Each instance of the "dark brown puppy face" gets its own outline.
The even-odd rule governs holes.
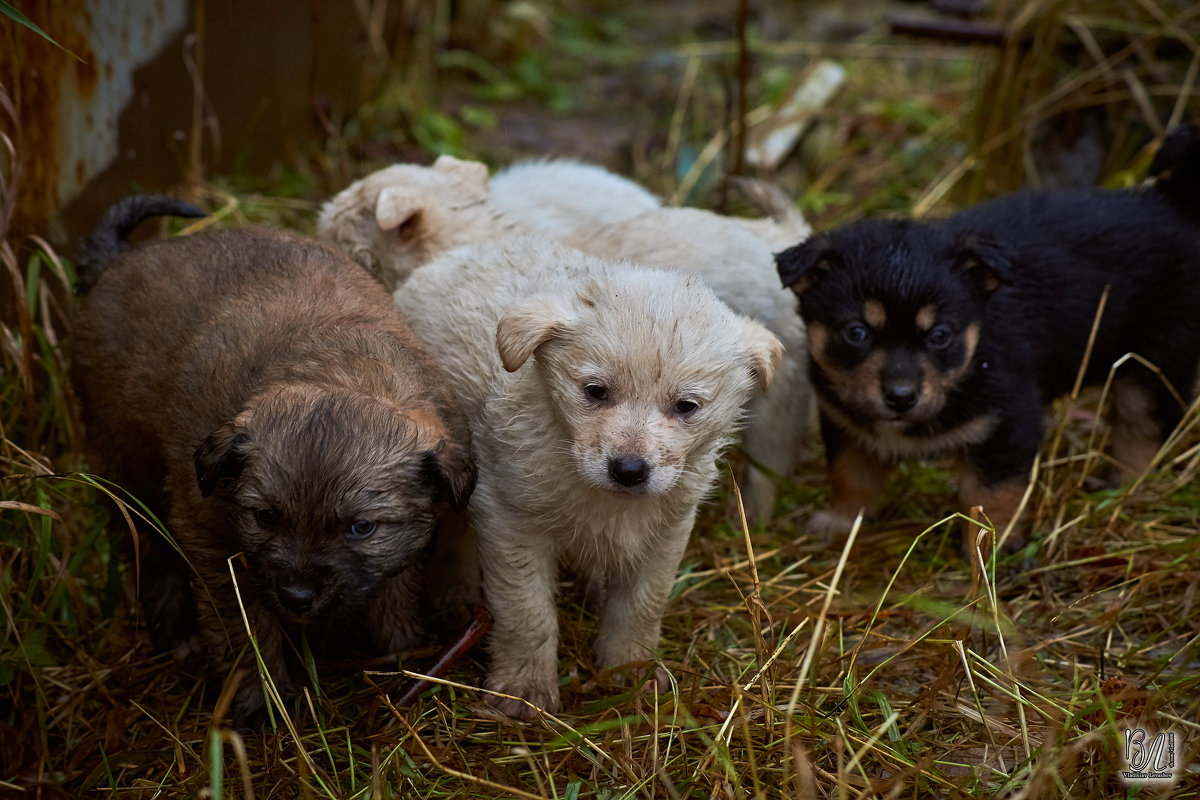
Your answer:
[[[470,450],[449,440],[436,419],[417,418],[373,398],[300,386],[287,386],[259,396],[237,419],[214,432],[196,452],[195,458],[201,493],[227,505],[230,521],[238,535],[259,597],[279,614],[296,620],[335,619],[360,607],[385,580],[414,565],[429,542],[435,520],[446,503],[464,508],[475,480]]]
[[[814,383],[825,407],[856,428],[881,434],[910,429],[937,418],[950,394],[969,370],[979,341],[986,297],[1008,273],[1001,250],[978,238],[957,238],[936,226],[894,221],[865,221],[817,236],[780,254],[777,259],[782,280],[798,295],[800,312],[806,323]]]

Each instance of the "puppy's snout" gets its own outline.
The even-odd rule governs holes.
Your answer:
[[[298,615],[306,614],[311,610],[315,599],[316,593],[312,586],[301,582],[292,582],[280,586],[278,593],[280,603],[287,610]]]
[[[884,403],[891,412],[904,413],[914,408],[919,400],[921,388],[922,367],[920,361],[911,353],[905,350],[896,350],[888,354],[880,373],[881,391]]]
[[[644,459],[638,456],[627,455],[610,459],[608,466],[608,473],[611,479],[621,485],[628,487],[636,486],[646,482],[651,469]]]
[[[916,384],[910,381],[898,381],[884,386],[883,393],[885,402],[889,409],[896,412],[905,412],[911,409],[916,404],[918,397],[918,388]]]

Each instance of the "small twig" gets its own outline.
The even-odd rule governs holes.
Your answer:
[[[474,610],[472,619],[456,640],[443,650],[437,657],[434,663],[425,673],[430,678],[442,678],[476,645],[492,626],[493,618],[485,607],[477,606]],[[425,679],[416,680],[395,704],[399,707],[405,707],[411,704],[434,683]]]

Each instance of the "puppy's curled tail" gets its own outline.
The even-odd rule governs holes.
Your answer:
[[[166,195],[133,195],[114,204],[104,214],[90,236],[82,243],[78,251],[76,267],[78,279],[76,289],[81,294],[87,292],[106,268],[113,258],[129,249],[128,237],[139,224],[147,219],[158,216],[169,216],[193,218],[206,216],[206,212],[191,204]]]
[[[775,184],[765,180],[743,176],[730,176],[729,182],[745,198],[774,223],[775,228],[774,233],[789,245],[806,238],[811,233],[811,229],[792,199]]]
[[[1200,125],[1182,124],[1168,130],[1149,167],[1149,175],[1155,178],[1154,187],[1194,223],[1200,224]]]

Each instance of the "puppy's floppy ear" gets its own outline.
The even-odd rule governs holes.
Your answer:
[[[380,229],[384,231],[395,231],[397,236],[403,241],[410,241],[417,238],[423,232],[426,213],[426,198],[419,192],[408,187],[398,186],[390,186],[383,189],[377,197],[375,209],[375,218]]]
[[[798,296],[808,289],[824,274],[841,266],[843,259],[840,252],[834,248],[830,238],[824,235],[817,235],[799,244],[793,246],[775,255],[776,266],[783,285],[790,288]]]
[[[956,243],[955,268],[977,282],[989,294],[1001,285],[1014,283],[1016,276],[1014,268],[1014,255],[1010,249],[988,235],[971,232],[960,234]]]
[[[477,473],[472,448],[467,444],[443,439],[434,450],[426,450],[421,455],[423,469],[428,480],[434,485],[440,488],[455,510],[461,511],[465,509],[475,486]]]
[[[571,314],[556,297],[539,297],[524,305],[509,310],[499,320],[496,330],[496,344],[504,369],[511,373],[520,368],[537,349],[553,338],[562,334],[568,330],[572,318]]]
[[[199,487],[203,497],[209,497],[221,482],[235,478],[241,473],[245,460],[243,448],[251,439],[246,433],[238,430],[234,423],[230,422],[213,431],[194,452],[194,462]]]
[[[770,385],[783,354],[783,345],[777,337],[762,325],[745,317],[737,316],[740,336],[749,353],[754,374],[760,391],[765,391]]]
[[[477,190],[483,198],[490,194],[489,175],[487,166],[481,162],[462,160],[449,155],[441,155],[436,160],[433,166],[434,169],[455,177],[471,188]]]

